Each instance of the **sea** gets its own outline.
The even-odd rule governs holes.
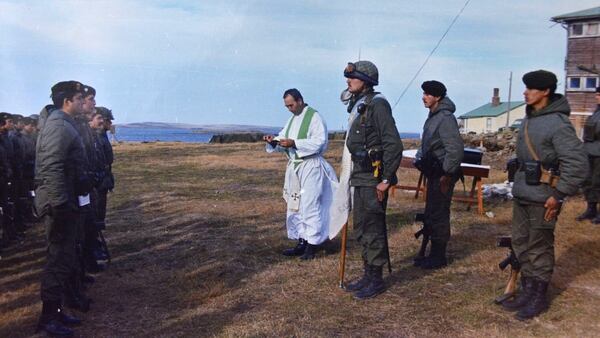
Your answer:
[[[122,127],[116,126],[116,140],[130,142],[172,142],[195,143],[208,143],[215,133],[198,132],[191,129],[173,128],[146,128]],[[400,133],[402,138],[419,138],[421,134],[417,133]],[[265,134],[277,134],[280,128],[265,131]]]

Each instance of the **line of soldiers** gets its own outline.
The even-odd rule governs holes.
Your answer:
[[[0,160],[1,206],[4,213],[2,225],[2,242],[4,246],[23,238],[25,221],[41,220],[45,227],[47,242],[47,260],[42,274],[41,287],[42,310],[37,329],[58,336],[72,336],[74,331],[68,326],[79,325],[82,321],[65,313],[64,306],[87,313],[90,308],[91,300],[85,294],[88,285],[96,281],[92,274],[105,270],[102,261],[110,261],[110,255],[102,233],[105,227],[107,195],[114,187],[114,177],[112,173],[113,153],[107,132],[111,128],[113,117],[111,110],[103,107],[96,107],[94,88],[75,81],[58,82],[51,90],[52,104],[45,106],[38,115],[24,118],[6,113],[0,113]]]
[[[28,224],[35,221],[31,206],[33,202],[33,189],[35,150],[35,145],[37,134],[37,115],[26,117],[20,115],[1,112],[0,117],[0,220],[2,236],[0,243],[0,251],[13,243],[22,241]]]

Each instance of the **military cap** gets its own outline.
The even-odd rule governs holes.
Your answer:
[[[537,70],[525,74],[522,79],[527,88],[532,89],[544,90],[549,89],[555,90],[557,83],[557,78],[555,74],[551,72],[544,70]]]
[[[21,115],[19,114],[12,114],[12,118],[14,123],[18,123],[19,122],[23,120],[21,119],[25,118]]]
[[[105,107],[96,107],[96,112],[102,115],[105,121],[106,120],[114,120],[114,118],[111,110]]]
[[[95,96],[96,94],[96,90],[92,87],[88,85],[83,85],[83,93],[86,97],[91,95]]]
[[[363,81],[372,86],[378,85],[378,70],[376,66],[372,62],[368,61],[358,61],[353,63],[349,62],[344,71],[344,76],[347,78],[352,78],[359,79]]]
[[[30,118],[37,121],[38,119],[39,121],[39,114],[32,114],[28,117]]]
[[[4,122],[5,121],[9,119],[12,119],[13,118],[12,114],[5,112],[0,112],[0,120],[1,118]]]
[[[38,122],[34,119],[30,117],[25,117],[22,119],[22,123],[25,125],[36,125],[37,123]]]
[[[438,81],[432,80],[430,81],[426,81],[422,83],[421,87],[424,92],[424,93],[437,97],[443,97],[447,94],[447,90],[444,84]]]
[[[84,93],[84,85],[77,81],[62,81],[52,86],[51,91],[53,97],[57,96],[73,94],[78,93]]]

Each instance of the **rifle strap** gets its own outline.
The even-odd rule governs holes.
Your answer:
[[[525,122],[524,129],[524,136],[527,147],[530,154],[534,159],[534,160],[539,161],[539,158],[532,145],[529,137],[528,130],[528,124],[529,120],[528,118]]]

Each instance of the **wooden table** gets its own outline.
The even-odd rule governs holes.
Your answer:
[[[461,163],[461,167],[464,177],[472,177],[472,183],[470,191],[463,193],[457,193],[456,188],[453,196],[453,200],[460,202],[468,203],[467,210],[470,210],[472,204],[477,204],[479,214],[484,214],[483,202],[482,179],[489,177],[490,166],[486,165],[478,165],[465,163]],[[426,195],[426,179],[421,172],[418,182],[416,186],[403,185],[399,184],[391,188],[390,195],[395,197],[395,189],[410,190],[415,190],[415,199],[418,198],[420,192],[423,192],[424,199]],[[400,168],[411,169],[416,169],[413,164],[413,162],[416,150],[404,151],[400,167]]]

